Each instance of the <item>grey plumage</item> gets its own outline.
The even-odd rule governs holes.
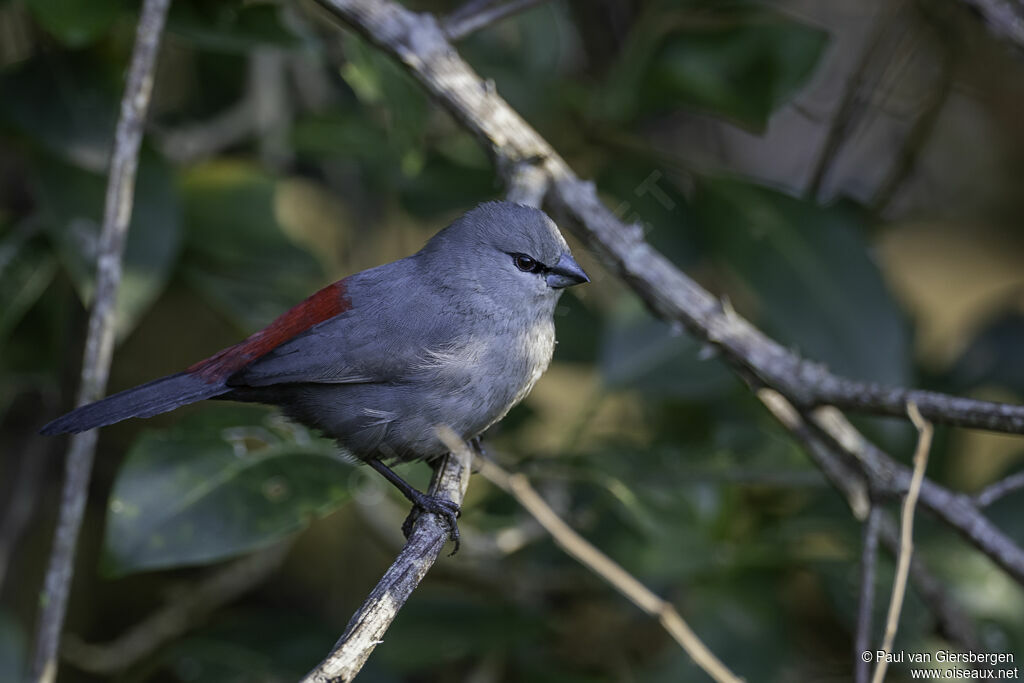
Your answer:
[[[69,413],[43,429],[47,433],[82,430],[136,416],[151,415],[208,397],[279,405],[289,417],[323,432],[361,460],[407,460],[436,457],[447,450],[436,436],[436,425],[445,424],[466,439],[475,437],[501,418],[526,395],[550,363],[554,345],[553,311],[563,287],[587,281],[553,222],[537,209],[503,202],[489,202],[469,212],[432,238],[417,254],[351,276],[322,291],[261,332],[182,373],[129,390]],[[341,311],[291,334],[313,314],[328,309]],[[343,296],[343,305],[331,300],[324,306],[325,296]]]

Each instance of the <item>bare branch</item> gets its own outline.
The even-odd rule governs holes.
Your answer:
[[[990,485],[974,496],[975,503],[979,507],[987,507],[1006,495],[1013,492],[1024,488],[1024,470],[1006,477]]]
[[[856,683],[867,683],[870,675],[870,668],[861,653],[871,651],[871,632],[875,590],[875,580],[879,534],[883,515],[882,509],[877,503],[872,505],[864,526],[861,562],[860,587],[854,645],[854,676]]]
[[[506,197],[508,201],[536,207],[541,207],[548,190],[549,182],[547,174],[539,167],[530,163],[522,163],[510,174],[509,187]]]
[[[78,398],[79,406],[102,398],[107,382],[115,335],[115,300],[121,277],[121,260],[131,215],[139,148],[153,84],[153,73],[170,0],[145,0],[141,10],[131,62],[115,134],[98,255],[95,300],[90,316]],[[56,679],[57,654],[70,588],[77,541],[84,513],[97,437],[95,429],[72,436],[69,448],[58,523],[46,578],[32,670],[32,680],[50,683]]]
[[[124,670],[147,657],[161,646],[182,635],[216,610],[260,585],[281,566],[290,548],[290,543],[284,542],[235,561],[215,571],[187,591],[177,592],[173,599],[125,633],[108,643],[98,644],[85,643],[69,633],[61,650],[62,657],[84,671],[99,674],[113,674]]]
[[[916,406],[912,402],[907,408],[909,416],[920,434],[914,456],[914,464],[913,477],[903,505],[901,519],[901,544],[881,651],[887,655],[891,652],[895,637],[904,600],[913,549],[913,533],[914,513],[928,460],[933,432],[933,426],[923,419]],[[878,659],[872,680],[875,683],[881,683],[884,679],[888,664],[888,656],[883,656]]]
[[[410,595],[436,561],[449,537],[449,531],[445,523],[431,513],[420,515],[402,551],[352,618],[344,633],[328,656],[303,679],[303,683],[340,683],[350,681],[357,675]],[[464,448],[441,459],[436,467],[430,490],[431,495],[441,495],[461,505],[468,482],[470,471],[470,456]]]
[[[613,560],[573,530],[543,499],[530,484],[527,478],[520,474],[510,474],[493,462],[479,457],[476,461],[481,475],[513,496],[537,521],[566,553],[603,579],[645,613],[657,619],[669,634],[712,679],[719,682],[738,683],[743,679],[738,678],[710,651],[693,631],[672,604],[659,597]]]
[[[526,10],[547,0],[507,0],[498,4],[491,2],[469,2],[442,22],[443,30],[449,40],[458,41],[463,39],[475,32],[500,21],[512,15]]]
[[[1017,3],[1012,0],[964,0],[967,4],[973,7],[981,14],[992,33],[999,37],[1011,42],[1019,49],[1024,49],[1024,12]]]

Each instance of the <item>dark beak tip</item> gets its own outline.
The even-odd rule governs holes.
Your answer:
[[[570,254],[566,253],[560,257],[558,262],[550,271],[547,278],[548,285],[555,289],[560,289],[585,283],[590,282],[590,279],[580,266]]]

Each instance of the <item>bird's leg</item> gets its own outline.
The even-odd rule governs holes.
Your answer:
[[[410,536],[413,524],[421,512],[433,513],[445,521],[449,528],[449,537],[454,544],[452,555],[458,552],[460,544],[460,536],[456,518],[461,514],[460,506],[452,501],[442,497],[423,493],[413,487],[390,468],[378,459],[373,459],[368,461],[371,466],[397,488],[413,505],[413,509],[402,525],[402,530],[406,538]]]

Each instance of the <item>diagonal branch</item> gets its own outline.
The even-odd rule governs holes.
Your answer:
[[[445,523],[432,513],[420,515],[402,551],[352,618],[343,634],[330,653],[314,670],[307,674],[302,683],[341,683],[351,681],[358,673],[403,605],[436,561],[449,537],[449,531]],[[470,466],[468,450],[462,449],[439,460],[430,489],[431,495],[441,495],[461,505],[468,484]]]
[[[1024,9],[1014,0],[963,0],[971,6],[982,16],[992,33],[1001,38],[1011,42],[1017,49],[1024,49]]]
[[[107,383],[115,336],[114,322],[116,297],[121,278],[121,260],[132,211],[139,148],[153,84],[153,73],[170,0],[146,0],[141,10],[131,62],[115,134],[98,255],[95,300],[90,316],[78,398],[78,406],[100,399]],[[32,680],[50,683],[56,678],[57,654],[69,594],[78,537],[84,513],[98,432],[92,430],[72,436],[69,448],[59,518],[43,591],[43,598],[32,670]]]
[[[490,2],[472,2],[456,11],[443,22],[443,29],[446,36],[453,41],[459,41],[473,33],[512,15],[526,10],[548,0],[506,0],[500,3]]]

